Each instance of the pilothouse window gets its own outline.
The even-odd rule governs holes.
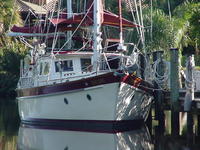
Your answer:
[[[81,58],[81,69],[83,72],[87,71],[85,72],[89,71],[89,70],[91,67],[91,59],[89,58]]]
[[[69,71],[73,71],[73,61],[71,60],[67,60],[63,61],[59,61],[55,62],[56,73],[57,72],[63,71],[64,72]]]
[[[49,73],[49,69],[50,67],[48,62],[40,62],[39,69],[39,75],[48,75]]]

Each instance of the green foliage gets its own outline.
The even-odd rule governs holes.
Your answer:
[[[144,22],[146,27],[147,27],[145,31],[145,41],[146,47],[148,51],[163,50],[169,49],[173,39],[172,28],[172,21],[170,21],[169,16],[166,15],[162,10],[158,9],[154,9],[152,13],[152,18],[153,22],[152,31],[151,30],[151,17],[149,14],[151,13],[149,9],[144,11]]]
[[[0,22],[3,23],[3,29],[0,35],[0,95],[8,95],[14,93],[14,91],[16,87],[19,76],[19,68],[20,60],[24,55],[26,50],[24,45],[23,45],[17,40],[7,36],[6,33],[9,28],[10,25],[16,23],[20,23],[21,21],[18,13],[14,12],[13,6],[14,2],[14,0],[9,0],[3,1],[5,0],[0,0],[0,14],[1,12],[0,18]]]
[[[189,0],[191,1],[185,0],[169,0],[171,1],[166,0],[162,0],[160,1],[154,1],[153,5],[154,7],[152,14],[153,27],[152,28],[152,37],[151,35],[151,31],[149,26],[151,25],[151,12],[150,8],[146,8],[148,9],[143,11],[144,17],[144,21],[146,29],[145,36],[146,46],[148,51],[160,50],[161,49],[167,51],[168,51],[168,49],[172,47],[178,47],[181,51],[183,47],[187,47],[189,45],[199,48],[200,42],[200,21],[199,23],[200,17],[200,2],[195,0]],[[169,15],[169,11],[168,2],[170,2],[171,12],[171,16]],[[197,62],[200,62],[197,60],[196,58]],[[199,63],[196,64],[200,65]]]
[[[199,10],[200,6],[200,3],[192,2],[186,2],[176,8],[173,13],[174,23],[173,28],[174,26],[174,38],[175,36],[174,45],[179,48],[182,49],[182,47],[186,47],[189,45],[193,45],[191,46],[195,47],[199,45],[198,41],[199,33],[199,25],[198,19],[200,16]]]
[[[20,16],[16,11],[17,10],[13,7],[17,7],[13,4],[15,4],[15,0],[0,0],[0,22],[3,23],[4,27],[4,31],[7,31],[8,30],[10,25],[13,24],[21,23]]]
[[[16,41],[12,41],[11,39],[7,39],[6,41],[10,44],[7,46],[4,45],[4,46],[0,48],[0,95],[8,95],[14,93],[15,87],[16,89],[17,82],[19,78],[19,73],[20,67],[19,69],[20,64],[20,60],[25,54],[25,48],[23,45]]]
[[[196,45],[199,50],[200,48],[200,4],[198,4],[196,8],[193,10],[194,12],[189,20],[190,22],[190,32],[191,38],[196,42],[194,43],[198,45]]]
[[[172,13],[173,11],[177,6],[186,1],[187,0],[155,0],[157,1],[153,1],[153,5],[155,8],[163,10],[163,11],[165,14],[169,14],[170,10]]]

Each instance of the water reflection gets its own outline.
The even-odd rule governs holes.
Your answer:
[[[19,126],[19,119],[17,105],[15,100],[11,99],[0,99],[0,150],[16,150],[17,143],[16,145],[17,137],[17,133]]]
[[[22,125],[19,130],[18,141],[18,149],[21,150],[151,150],[152,148],[151,139],[148,131],[146,127],[144,127],[139,130],[135,130],[133,131],[114,134],[101,133],[83,132],[71,131],[57,130],[43,129],[39,129],[27,127]]]

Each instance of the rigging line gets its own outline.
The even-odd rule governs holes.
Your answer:
[[[24,22],[25,25],[26,23],[26,21],[27,23],[30,16],[30,13],[32,12],[29,11],[27,16]]]
[[[76,9],[78,13],[79,11],[79,6],[78,8],[79,4],[79,0],[78,2],[76,2],[77,4]]]
[[[31,48],[35,48],[25,40],[23,36],[19,36],[20,41],[26,45]]]
[[[134,0],[134,2],[136,10],[136,14],[139,26],[141,26],[139,15],[138,10],[138,8],[136,0]],[[139,28],[140,33],[141,35],[141,28]]]
[[[57,25],[56,25],[54,33],[53,41],[52,48],[51,52],[53,53],[53,49],[55,48],[58,37],[57,29]],[[57,21],[58,21],[60,13],[61,1],[60,1],[57,14],[58,18],[57,16]]]
[[[87,11],[85,15],[75,30],[71,35],[71,36],[63,45],[60,49],[55,55],[57,55],[59,51],[60,52],[62,50],[71,39],[77,31],[87,16],[91,9],[94,4],[94,0],[90,7]]]
[[[132,39],[132,34],[133,32],[128,31],[127,35],[127,39],[129,40],[127,40],[130,44]]]
[[[44,27],[46,27],[48,24],[48,20],[50,15],[52,16],[50,18],[54,17],[53,16],[53,13],[51,15],[49,9],[48,7],[46,8],[47,12],[45,16],[45,22]],[[54,0],[51,2],[53,6],[53,12],[55,11],[56,3],[56,1]],[[45,28],[44,28],[43,33],[45,29]],[[47,3],[46,7],[48,5]],[[51,5],[51,7],[52,7],[52,6]],[[47,26],[47,28],[48,28],[48,27]],[[47,30],[47,32],[48,32],[48,31]],[[46,40],[45,41],[46,43]]]
[[[41,6],[40,9],[42,11],[44,5],[44,1],[39,0],[39,5]],[[42,18],[42,14],[40,15],[39,13],[39,19],[42,20],[44,20]],[[44,21],[45,21],[44,28],[46,24],[46,17]],[[41,33],[43,33],[45,31],[41,29]]]
[[[55,30],[54,34],[52,47],[51,52],[51,63],[53,63],[53,58],[54,60],[55,56],[53,53],[53,49],[55,48],[58,37],[57,28],[57,24]],[[61,5],[61,1],[59,1],[57,14],[58,18],[56,19],[59,19]],[[56,3],[54,6],[54,10],[52,14],[52,18],[55,11],[55,9]],[[50,79],[50,74],[49,72],[47,81],[51,80]],[[54,65],[51,65],[50,70],[52,70],[53,66]],[[50,29],[50,24],[49,27]]]
[[[143,47],[145,51],[145,41],[144,30],[143,17],[142,4],[141,0],[139,0],[140,6],[139,4],[140,8],[140,15],[142,28],[141,29],[142,32],[141,33],[143,46]]]
[[[87,4],[86,0],[84,0],[84,8],[83,12],[86,12],[86,8]]]
[[[36,21],[34,24],[34,26],[40,25],[40,18],[34,13],[36,12],[34,12],[30,9],[29,8],[30,13],[34,15],[38,20],[39,18],[39,21]],[[29,18],[29,20],[30,20],[30,19]],[[41,32],[41,29],[40,30]]]
[[[140,37],[137,44],[134,44],[133,42],[134,48],[131,55],[133,55],[133,54],[137,48],[137,51],[140,51],[138,47],[139,44],[141,40],[141,39]]]
[[[38,17],[39,21],[38,22],[39,25],[41,25],[43,21],[42,16],[42,14],[39,14]],[[40,8],[41,12],[43,8],[42,8],[44,1],[39,0],[39,5],[41,6]],[[41,33],[43,33],[42,27],[40,30]],[[39,37],[40,41],[42,38],[43,37]]]
[[[72,52],[72,54],[77,53],[84,49],[85,47],[90,41],[87,41],[83,46],[76,51],[74,52]]]
[[[171,11],[170,0],[168,0],[168,8],[170,20],[171,20]]]
[[[53,9],[50,15],[50,19],[52,19],[55,11],[56,5],[56,3],[54,3]],[[49,22],[47,29],[47,33],[48,33],[50,29],[50,25],[51,25]],[[48,35],[46,35],[44,43],[48,42],[47,41]]]
[[[67,13],[66,11],[66,14],[79,15],[85,14],[85,12],[81,12],[71,13]]]
[[[82,0],[80,0],[80,3],[79,8],[80,12],[82,12],[82,8],[84,8],[80,6],[82,6]]]
[[[113,71],[111,69],[107,58],[105,52],[103,52],[103,55],[107,66],[110,72]]]
[[[110,39],[111,36],[109,30],[109,26],[104,26],[106,27],[107,35]]]
[[[137,4],[136,0],[134,0],[134,2],[136,10],[136,14],[139,26],[141,26],[141,22],[140,18]],[[139,29],[140,33],[139,34],[141,41],[143,41],[142,37],[143,38],[142,32],[142,28],[140,27]]]
[[[46,25],[47,27],[48,17],[48,11],[45,16],[44,24],[44,28],[42,32],[44,33],[45,29]]]
[[[105,49],[109,48],[119,45],[118,43],[114,44],[113,44],[109,46],[99,49],[101,50],[107,50]]]
[[[28,10],[37,18],[39,17],[29,8]]]
[[[132,6],[130,0],[128,0],[129,8],[130,6],[132,16],[135,23],[137,23],[136,20]],[[139,35],[139,31],[138,28],[140,27],[136,27],[136,29]]]
[[[105,39],[108,39],[108,36],[106,31],[106,27],[103,27],[103,31],[104,33]]]
[[[152,0],[151,0],[150,4],[151,2],[151,27],[150,36],[152,42],[153,40],[153,4]]]

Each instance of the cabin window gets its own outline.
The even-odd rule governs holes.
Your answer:
[[[69,71],[73,71],[73,61],[71,60],[67,60],[63,61],[59,61],[55,62],[55,66],[56,72],[60,72],[63,71],[64,72]]]
[[[44,62],[44,67],[43,74],[45,75],[49,74],[49,69],[50,67],[48,62]]]
[[[90,69],[91,63],[91,59],[89,58],[81,58],[81,70],[84,72],[88,71]]]
[[[47,75],[49,73],[49,69],[50,67],[48,62],[41,62],[39,68],[39,75]]]

